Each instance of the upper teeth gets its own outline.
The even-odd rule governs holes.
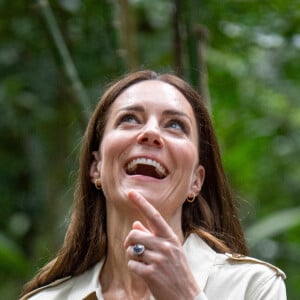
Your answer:
[[[166,176],[167,174],[167,172],[165,168],[158,162],[149,158],[137,158],[133,160],[127,165],[127,170],[132,172],[133,171],[136,169],[138,164],[144,164],[149,165],[155,167],[156,172],[161,176]]]

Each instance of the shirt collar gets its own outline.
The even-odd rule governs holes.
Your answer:
[[[194,233],[189,235],[183,246],[184,250],[190,269],[192,272],[197,283],[201,290],[204,290],[210,271],[214,264],[217,257],[217,253],[204,242],[197,234]]]
[[[194,233],[189,235],[189,236],[184,243],[183,247],[187,260],[189,266],[200,289],[204,290],[210,271],[216,259],[216,252],[207,245],[197,234]],[[101,294],[101,288],[99,280],[101,271],[104,263],[104,258],[91,268],[82,274],[74,278],[74,282],[73,287],[69,295],[68,300],[76,299],[89,300],[102,300],[103,298]]]
[[[74,281],[72,289],[69,295],[68,296],[68,300],[79,299],[83,299],[81,300],[88,299],[104,299],[101,295],[101,288],[99,280],[100,273],[102,269],[104,262],[104,257],[102,260],[93,266],[93,267],[82,274],[78,276],[74,277]],[[96,295],[99,298],[95,298]]]

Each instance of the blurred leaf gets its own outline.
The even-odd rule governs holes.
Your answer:
[[[246,236],[248,240],[251,247],[252,247],[260,241],[264,239],[267,239],[290,229],[290,228],[300,224],[300,207],[294,207],[296,208],[291,208],[277,212],[273,213],[265,218],[252,225],[246,229]]]
[[[1,233],[0,234],[0,266],[1,272],[8,274],[12,274],[13,273],[18,274],[18,276],[20,276],[24,275],[28,272],[29,266],[28,262],[25,258],[16,244],[11,240]]]

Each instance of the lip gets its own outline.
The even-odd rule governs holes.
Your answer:
[[[129,158],[125,163],[123,167],[123,171],[124,169],[126,174],[126,168],[129,163],[135,159],[141,158],[154,160],[155,161],[159,163],[166,171],[167,175],[165,178],[159,179],[153,178],[157,180],[162,180],[166,178],[170,174],[169,169],[161,160],[154,156],[150,155],[146,155],[140,154],[141,155],[136,155]],[[148,178],[150,176],[136,175],[131,175],[131,177],[138,177],[138,176],[142,177],[146,177]]]

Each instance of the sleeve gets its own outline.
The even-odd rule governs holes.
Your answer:
[[[250,298],[252,300],[285,300],[287,299],[286,290],[285,284],[283,279],[282,276],[275,275],[262,282],[252,294]]]

